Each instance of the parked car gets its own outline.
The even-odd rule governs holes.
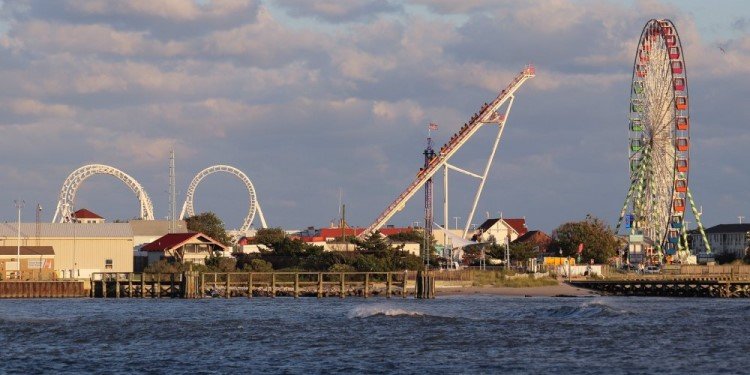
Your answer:
[[[644,274],[657,274],[661,272],[661,268],[660,266],[652,265],[651,266],[647,266],[644,270]]]

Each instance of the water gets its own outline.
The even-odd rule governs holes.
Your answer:
[[[743,373],[750,371],[750,300],[591,297],[587,298],[522,298],[472,295],[468,296],[444,296],[427,302],[410,299],[315,299],[311,298],[172,300],[129,299],[113,300],[0,300],[0,372],[5,373],[105,373],[236,373],[241,372],[334,373],[488,373],[615,374],[664,373],[678,374]]]

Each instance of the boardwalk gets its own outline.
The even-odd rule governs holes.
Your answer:
[[[243,272],[221,273],[187,273],[165,274],[137,273],[94,273],[91,279],[91,297],[102,298],[190,298],[219,297],[223,298],[242,297],[248,298],[288,296],[296,298],[305,296],[321,298],[332,297],[360,296],[364,297],[381,296],[388,298],[395,295],[402,297],[407,296],[407,272],[285,272],[251,273]],[[423,296],[435,295],[427,293]]]

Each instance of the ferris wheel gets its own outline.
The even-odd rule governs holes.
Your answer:
[[[630,240],[640,240],[653,257],[663,260],[665,256],[673,256],[681,252],[685,255],[688,245],[685,215],[687,204],[691,207],[705,244],[708,246],[700,219],[688,187],[690,163],[690,124],[688,87],[684,55],[680,39],[674,24],[666,19],[651,19],[643,28],[636,51],[633,69],[629,110],[629,135],[628,144],[629,154],[630,186],[617,226],[618,231],[624,219],[630,230]]]

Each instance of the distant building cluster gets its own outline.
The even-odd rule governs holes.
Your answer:
[[[109,223],[101,216],[87,209],[79,209],[70,223],[20,223],[20,241],[17,223],[0,223],[0,278],[33,278],[52,279],[89,278],[95,272],[139,272],[149,265],[164,259],[169,259],[184,262],[202,263],[211,255],[231,256],[233,252],[240,253],[254,253],[263,250],[263,245],[254,243],[254,231],[242,237],[234,248],[225,245],[205,234],[188,231],[185,221],[172,222],[167,220],[132,220],[126,223]],[[544,254],[552,239],[542,231],[528,231],[525,218],[496,218],[486,220],[470,234],[471,240],[463,240],[462,230],[437,228],[433,233],[437,249],[456,249],[451,254],[460,262],[460,248],[467,243],[532,243]],[[319,228],[309,227],[304,230],[287,231],[288,235],[309,244],[320,246],[326,251],[353,251],[357,248],[347,239],[360,235],[365,229],[345,226]],[[419,256],[422,244],[413,240],[402,240],[410,236],[393,236],[399,234],[423,231],[423,228],[386,226],[378,231],[393,247]]]

